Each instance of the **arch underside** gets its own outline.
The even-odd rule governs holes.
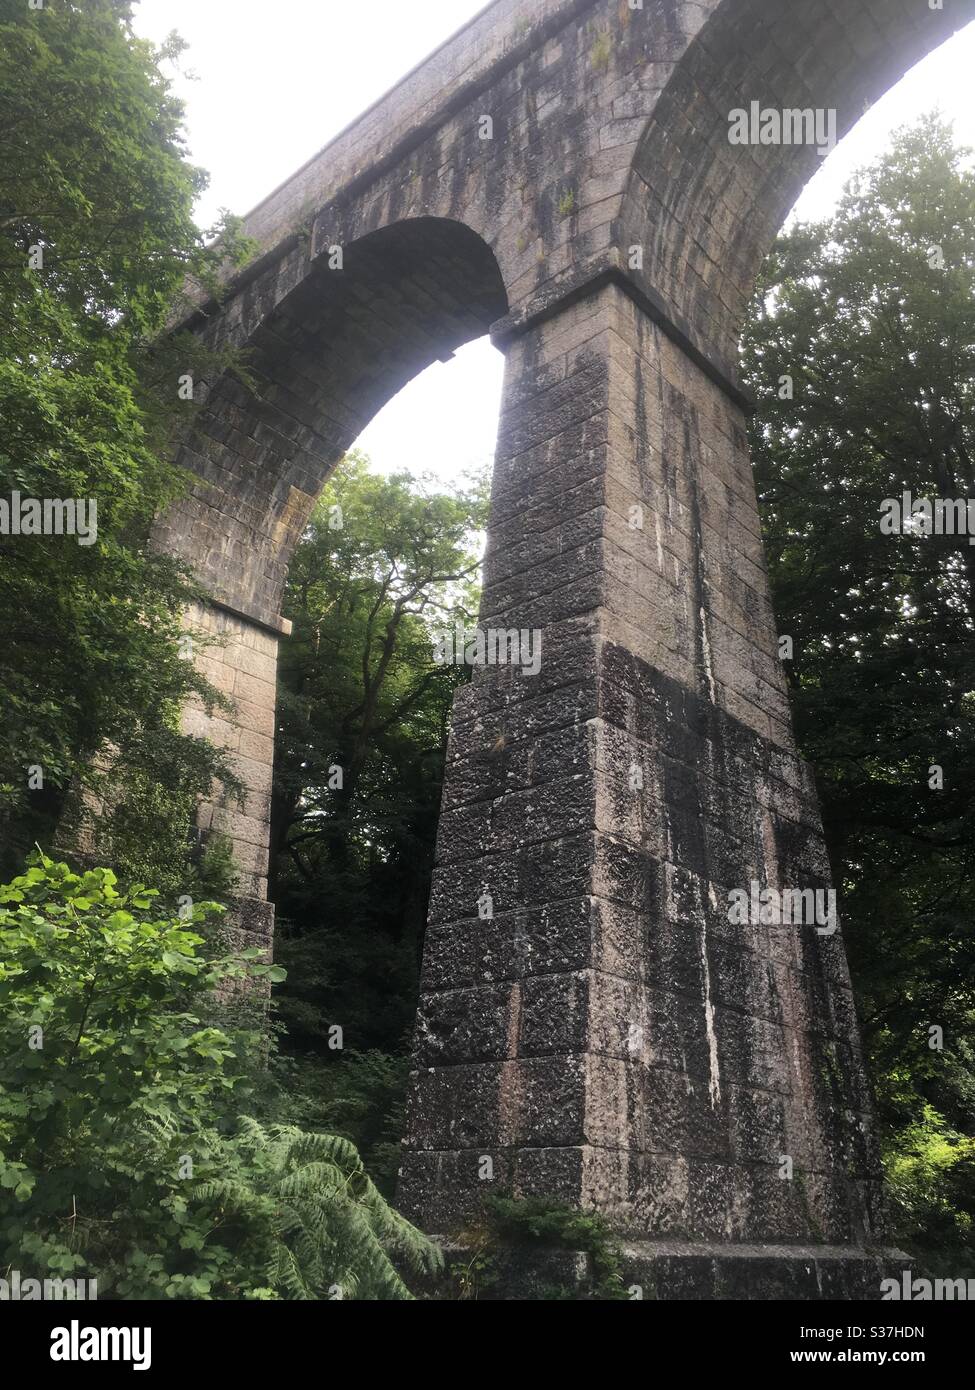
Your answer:
[[[759,102],[763,110],[835,110],[839,139],[913,66],[975,16],[975,0],[950,0],[941,12],[915,0],[720,0],[676,67],[641,138],[621,205],[622,244],[644,246],[644,268],[633,278],[662,297],[675,319],[732,377],[740,332],[760,267],[790,209],[822,161],[815,145],[735,145],[729,141],[729,113]]]
[[[377,412],[416,375],[436,360],[448,360],[457,348],[485,334],[508,308],[504,287],[492,253],[477,236],[458,223],[424,217],[375,232],[344,248],[341,267],[329,268],[327,255],[260,323],[241,354],[241,374],[225,373],[207,396],[178,460],[195,478],[192,494],[168,514],[163,524],[211,593],[230,607],[274,625],[290,555],[333,468]]]

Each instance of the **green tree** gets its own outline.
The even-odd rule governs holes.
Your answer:
[[[397,761],[401,741],[436,752],[443,745],[444,713],[458,681],[455,672],[433,662],[432,631],[471,617],[479,559],[471,551],[471,533],[484,523],[486,496],[482,485],[469,494],[428,493],[406,474],[385,478],[370,472],[367,458],[348,455],[324,493],[290,567],[284,607],[294,624],[293,637],[281,657],[282,707],[279,774],[275,785],[274,850],[286,852],[300,873],[307,867],[301,845],[327,843],[333,867],[352,854],[351,838],[391,822],[383,795],[388,792],[388,760]],[[371,825],[365,808],[375,807]]]
[[[217,698],[177,649],[182,613],[194,586],[175,563],[151,552],[148,540],[152,520],[185,483],[167,460],[187,416],[176,389],[180,373],[199,370],[203,359],[192,341],[162,333],[188,278],[211,282],[216,256],[246,254],[230,225],[220,251],[208,250],[191,212],[206,179],[185,160],[180,111],[159,68],[166,56],[133,36],[130,5],[116,0],[64,0],[34,11],[19,0],[0,0],[0,499],[76,499],[97,506],[95,535],[0,534],[0,710],[0,870],[12,870],[35,839],[49,840],[71,778],[82,772],[97,782],[96,755],[111,747],[114,786],[127,785],[129,808],[156,783],[151,770],[165,768],[168,800],[156,797],[152,837],[130,851],[172,871],[197,797],[224,766],[207,747],[179,735],[177,713],[189,693]]]
[[[944,1133],[971,1134],[975,1044],[975,937],[970,887],[975,861],[975,551],[966,536],[888,535],[881,528],[883,503],[909,491],[917,498],[975,498],[975,172],[941,120],[932,118],[898,136],[889,154],[853,179],[834,217],[818,225],[798,226],[780,238],[769,259],[745,338],[744,375],[762,402],[751,436],[778,625],[795,643],[795,659],[787,665],[800,747],[815,769],[834,872],[842,893],[845,930],[873,1079],[903,1192],[903,1160],[922,1131],[921,1114],[938,1116]],[[957,1198],[971,1218],[971,1179],[959,1183]],[[931,1047],[933,1026],[943,1030],[944,1050]]]

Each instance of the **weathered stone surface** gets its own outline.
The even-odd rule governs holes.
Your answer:
[[[674,1301],[708,1301],[719,1299],[754,1301],[781,1299],[796,1301],[881,1301],[881,1280],[898,1276],[909,1266],[906,1257],[896,1251],[869,1251],[848,1246],[718,1245],[705,1246],[682,1242],[661,1241],[629,1244],[625,1249],[623,1278],[627,1286],[640,1289],[645,1300]]]
[[[880,1238],[877,1167],[842,933],[729,917],[729,893],[751,888],[829,892],[830,873],[811,776],[796,754],[766,575],[743,413],[749,404],[735,380],[736,337],[758,268],[789,205],[819,160],[810,146],[731,146],[728,115],[736,106],[835,107],[841,135],[898,75],[975,14],[975,0],[933,11],[914,0],[646,0],[496,0],[244,220],[260,254],[186,324],[212,345],[247,350],[251,386],[230,375],[196,384],[201,409],[180,454],[194,487],[157,525],[156,543],[188,560],[214,598],[190,620],[222,639],[200,662],[234,711],[187,710],[187,730],[211,735],[236,755],[247,798],[238,808],[216,793],[200,824],[232,836],[245,899],[265,898],[278,613],[287,564],[325,479],[367,422],[418,371],[489,330],[508,355],[484,576],[481,626],[540,631],[544,657],[537,677],[512,668],[482,669],[456,699],[427,939],[401,1202],[426,1227],[446,1233],[473,1214],[486,1191],[546,1194],[603,1211],[630,1236],[732,1244],[738,1252],[673,1246],[646,1256],[661,1297],[848,1295],[870,1264],[861,1247]]]
[[[480,1113],[475,1145],[493,1162],[469,1198],[492,1191],[541,1192],[600,1209],[629,1236],[812,1247],[880,1241],[878,1173],[841,935],[817,935],[815,920],[797,926],[730,919],[729,893],[752,885],[829,890],[829,871],[813,794],[783,717],[784,686],[764,586],[755,603],[734,608],[736,643],[712,642],[712,591],[731,613],[737,595],[718,587],[703,529],[664,598],[656,599],[642,576],[666,574],[672,562],[651,542],[619,568],[605,562],[583,595],[572,566],[519,550],[519,569],[486,590],[484,624],[514,625],[542,593],[543,670],[535,681],[514,672],[480,671],[460,697],[451,742],[417,1044],[417,1074],[400,1198],[426,1225],[447,1230],[439,1202],[456,1213],[453,1160],[463,1142],[445,1143],[432,1078],[490,1060],[508,1080],[493,1091],[497,1123]],[[548,383],[549,352],[559,352],[556,330],[579,319],[590,335],[587,373],[602,385],[586,402],[609,426],[588,461],[583,557],[594,544],[604,562],[625,544],[605,495],[613,480],[613,430],[638,432],[639,399],[667,363],[673,347],[643,324],[628,297],[611,285],[514,342],[507,372],[519,384],[500,434],[498,476],[508,476],[504,440],[521,447],[520,417],[545,415],[552,389],[528,390],[530,373]],[[673,515],[696,467],[698,420],[732,410],[716,385],[685,363],[686,396],[704,397],[687,415],[679,463],[645,457],[644,495],[656,495],[661,517]],[[783,1295],[809,1283],[797,1264],[776,1260],[761,1275]],[[633,391],[607,354],[616,337],[628,344]],[[663,604],[672,616],[677,660],[657,643]],[[741,1280],[737,1264],[716,1276],[711,1262],[707,1287],[730,1292]],[[753,527],[754,494],[724,497]],[[431,1147],[440,1154],[442,1190],[431,1177]],[[573,517],[566,497],[559,529],[567,535]],[[490,893],[494,917],[478,916],[483,893]],[[738,667],[764,673],[749,686]],[[457,1091],[442,1112],[458,1117]],[[497,573],[497,550],[490,551],[486,572]],[[542,1077],[525,1069],[544,1057]]]

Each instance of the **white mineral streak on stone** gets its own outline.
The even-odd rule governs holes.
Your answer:
[[[767,884],[777,890],[781,888],[773,821],[770,813],[766,810],[762,816],[761,832]]]
[[[655,524],[656,544],[658,564],[661,574],[665,569],[665,557],[662,542],[661,522],[659,512],[657,511],[654,518]]]
[[[702,651],[710,698],[712,704],[716,704],[716,690],[713,672],[712,655],[707,626],[707,614],[703,605],[700,609],[701,634],[702,640]]]
[[[791,1102],[786,1108],[787,1142],[791,1150],[800,1147],[804,1155],[818,1148],[814,1132],[810,1128],[812,1114],[805,1101],[812,1095],[812,1062],[808,1052],[808,1038],[797,1017],[795,978],[787,968],[781,975],[782,988],[773,973],[774,993],[779,1005],[787,1046],[786,1058],[790,1071]],[[772,814],[766,809],[761,815],[761,838],[766,884],[780,892],[782,885]],[[798,937],[794,929],[771,927],[770,938],[780,950],[786,945],[794,963],[799,959]],[[764,800],[768,790],[762,785],[760,796]]]
[[[714,1009],[711,997],[709,968],[706,945],[706,935],[707,927],[706,916],[702,911],[700,946],[704,989],[705,1019],[709,1050],[709,1068],[710,1072],[709,1095],[712,1108],[720,1102],[720,1079],[717,1040],[714,1024]],[[709,885],[709,897],[712,907],[716,906],[717,902],[713,885]]]
[[[519,1131],[521,1104],[521,1081],[517,1061],[520,1026],[521,1004],[521,985],[515,982],[510,989],[508,1011],[508,1033],[507,1042],[508,1060],[502,1064],[499,1092],[499,1133],[502,1144],[513,1144]]]

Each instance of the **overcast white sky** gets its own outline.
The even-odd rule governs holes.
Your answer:
[[[157,42],[175,28],[190,45],[182,66],[198,80],[179,79],[177,89],[187,103],[187,126],[193,160],[209,171],[212,184],[197,213],[205,226],[222,206],[241,214],[248,211],[485,4],[478,0],[254,0],[138,0],[137,29]],[[502,357],[484,340],[466,347],[448,365],[436,364],[416,379],[371,423],[360,443],[383,471],[405,468],[453,477],[470,465],[492,457],[501,386]],[[852,170],[881,154],[893,130],[936,107],[955,122],[959,139],[975,147],[975,28],[974,24],[919,65],[867,113],[803,193],[796,214],[809,219],[827,214]]]

